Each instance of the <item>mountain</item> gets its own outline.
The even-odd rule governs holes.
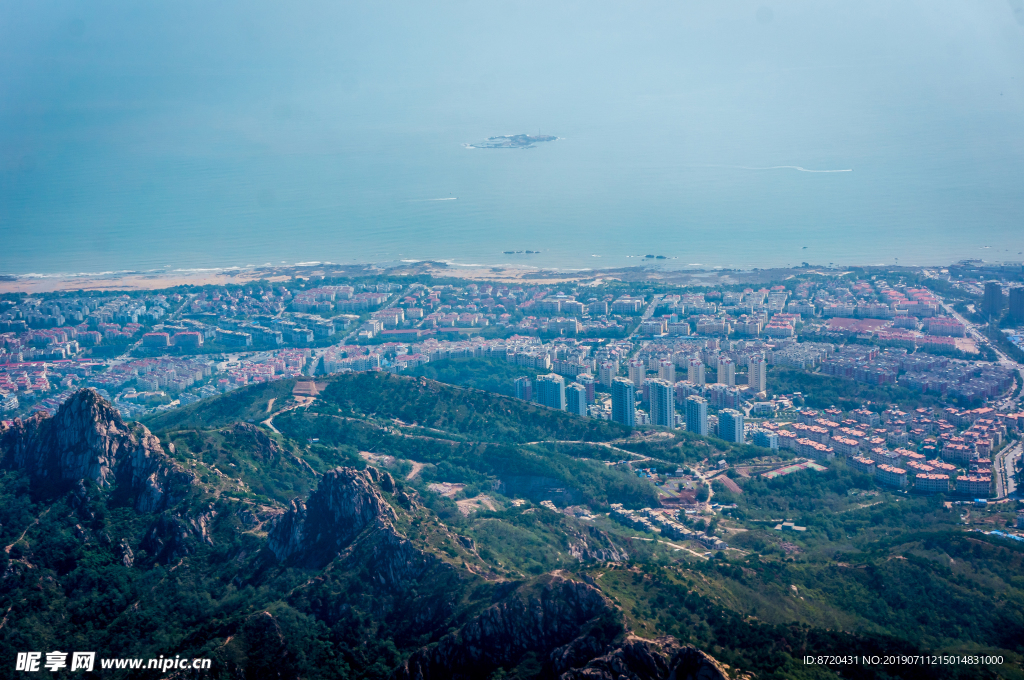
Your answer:
[[[3,464],[7,469],[23,471],[38,485],[58,489],[75,483],[82,489],[87,481],[100,489],[110,489],[116,485],[119,491],[132,499],[136,510],[143,512],[162,510],[175,504],[187,495],[195,479],[195,474],[167,455],[158,439],[142,424],[127,425],[116,410],[93,390],[86,389],[78,392],[62,406],[53,419],[39,414],[25,421],[19,420],[2,434]]]
[[[444,678],[679,679],[837,677],[831,669],[803,664],[806,655],[917,653],[949,645],[949,632],[1012,659],[1020,647],[1020,592],[1014,581],[1024,552],[984,536],[966,537],[936,524],[921,534],[925,508],[906,498],[845,513],[853,521],[876,511],[881,532],[839,555],[813,526],[799,546],[807,555],[796,562],[757,542],[772,538],[750,523],[728,540],[747,547],[712,560],[665,537],[627,528],[606,516],[609,502],[658,505],[656,487],[607,458],[631,457],[645,466],[671,466],[712,454],[740,456],[745,452],[686,436],[645,437],[511,399],[417,378],[355,373],[326,379],[315,402],[291,397],[294,381],[254,386],[140,423],[128,423],[92,390],[76,393],[51,417],[36,415],[0,433],[0,657],[35,650],[96,650],[100,658],[203,658],[212,663],[198,678]],[[746,512],[770,512],[786,501],[815,508],[859,479],[837,473],[798,488],[740,479]],[[856,677],[957,677],[950,669],[879,666],[858,666]],[[939,587],[955,609],[943,612],[921,598],[899,602],[899,591]],[[940,543],[957,556],[958,573],[931,557]],[[904,524],[917,523],[916,534],[894,528],[897,515]],[[998,677],[1002,671],[972,668],[975,677]],[[974,607],[993,586],[1003,594]]]
[[[227,500],[219,489],[196,476],[197,460],[186,463],[174,459],[175,444],[165,445],[142,424],[125,424],[118,412],[93,391],[84,389],[66,402],[52,419],[41,414],[5,430],[2,437],[4,474],[23,479],[45,514],[56,512],[75,522],[76,538],[87,547],[83,552],[110,570],[166,571],[165,565],[199,570],[199,579],[231,573],[236,592],[260,584],[282,596],[271,584],[293,571],[321,575],[302,585],[308,593],[291,595],[313,619],[339,625],[351,610],[347,598],[358,592],[380,601],[380,610],[402,638],[438,636],[438,643],[413,652],[394,672],[395,677],[477,677],[482,667],[515,666],[527,653],[553,657],[543,668],[552,677],[616,651],[613,641],[628,634],[614,608],[594,586],[557,574],[517,582],[488,574],[470,539],[455,534],[431,517],[414,490],[403,491],[390,473],[373,468],[337,467],[317,476],[317,485],[308,498],[258,508]],[[235,618],[236,635],[225,637],[224,666],[249,675],[262,673],[251,645],[271,632],[286,632],[271,609]],[[246,423],[236,423],[223,434],[246,442],[249,454],[271,466],[285,459],[288,452],[264,431]],[[30,550],[15,550],[3,577],[6,594],[19,591],[17,580],[45,568],[35,561],[53,537],[43,535]],[[249,568],[218,569],[217,550],[201,559],[202,548],[217,548],[231,528],[260,537],[251,556],[240,550],[231,561]],[[410,540],[398,527],[411,522],[432,521],[448,552],[437,552],[435,542]],[[110,512],[130,513],[127,523],[141,526],[134,536],[111,539],[103,516]],[[111,613],[113,627],[135,617],[129,610]],[[81,637],[80,625],[59,626],[57,631]],[[55,576],[80,577],[81,565],[69,571],[56,569]],[[480,655],[466,640],[486,641],[487,650]],[[605,632],[599,646],[590,632],[599,629]],[[325,588],[326,583],[346,583],[343,589]],[[184,644],[194,634],[172,642],[172,647]],[[117,646],[135,647],[130,640],[119,640]],[[353,588],[352,574],[365,581]],[[600,628],[610,616],[616,624]],[[545,614],[537,621],[536,606]],[[297,664],[295,677],[304,674]]]

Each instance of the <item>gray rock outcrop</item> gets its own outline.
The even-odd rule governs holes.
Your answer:
[[[82,389],[66,401],[53,417],[37,414],[25,420],[18,419],[3,434],[0,444],[3,466],[26,471],[34,481],[56,483],[89,480],[103,490],[118,485],[133,498],[136,509],[142,512],[160,511],[174,505],[186,495],[195,480],[195,475],[167,455],[157,438],[143,425],[125,423],[118,411],[91,389]]]
[[[712,657],[689,645],[680,645],[672,636],[650,640],[630,636],[610,651],[591,660],[581,667],[571,669],[559,675],[559,680],[730,680],[726,670]]]
[[[268,534],[268,548],[282,561],[301,554],[314,562],[328,561],[347,547],[369,525],[379,523],[381,531],[392,526],[396,517],[395,512],[374,485],[375,477],[380,478],[380,473],[340,466],[324,475],[306,503],[296,498],[291,502],[290,507]]]
[[[487,609],[456,632],[443,636],[437,644],[417,651],[392,675],[395,680],[432,680],[483,677],[497,667],[512,668],[525,653],[532,652],[546,655],[556,648],[563,647],[563,653],[580,636],[587,624],[605,615],[616,616],[616,609],[594,586],[554,574],[542,586],[523,592],[518,592]],[[589,648],[584,661],[605,649],[606,641],[595,639],[587,642],[585,634],[584,641],[575,648]]]

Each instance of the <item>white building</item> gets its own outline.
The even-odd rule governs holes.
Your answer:
[[[767,384],[767,363],[763,357],[759,356],[751,356],[748,362],[748,384],[751,390],[755,393],[761,393],[766,392]]]
[[[731,387],[735,387],[735,363],[728,356],[720,356],[718,360],[717,373],[717,382]]]

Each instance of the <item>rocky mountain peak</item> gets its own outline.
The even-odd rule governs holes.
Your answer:
[[[325,474],[307,501],[293,500],[289,509],[269,533],[268,546],[279,560],[285,560],[297,554],[305,554],[315,562],[327,562],[346,547],[369,525],[376,524],[382,529],[391,529],[396,518],[395,511],[384,498],[377,486],[394,489],[394,481],[388,473],[371,468],[360,470],[348,467],[339,467]]]
[[[413,653],[392,675],[392,680],[434,680],[485,677],[497,667],[514,668],[527,653],[545,661],[540,677],[577,680],[730,680],[724,667],[708,655],[669,636],[651,640],[635,636],[626,629],[621,611],[594,586],[556,572],[496,603],[455,631],[444,636],[436,643]]]
[[[485,610],[456,631],[443,636],[438,643],[415,652],[393,675],[393,680],[438,680],[448,678],[484,677],[497,667],[513,668],[523,655],[532,652],[542,658],[550,655],[547,677],[551,677],[564,668],[579,665],[608,650],[610,640],[603,632],[604,625],[593,625],[604,617],[619,623],[616,608],[593,586],[556,573],[542,578],[541,582],[523,588]],[[622,630],[621,625],[612,624],[612,635]]]
[[[40,413],[24,421],[16,421],[14,427],[6,432],[3,444],[6,462],[12,467],[28,471],[33,477],[66,480],[88,479],[105,488],[114,482],[114,469],[118,456],[130,445],[131,433],[118,412],[92,389],[82,389],[64,402],[52,419]]]
[[[82,389],[64,402],[53,417],[38,414],[26,420],[16,420],[14,426],[4,432],[0,444],[3,466],[26,471],[34,480],[54,483],[90,480],[102,489],[118,484],[136,498],[136,509],[147,512],[161,509],[181,498],[194,480],[194,475],[167,456],[158,439],[144,425],[127,425],[117,410],[92,389]]]

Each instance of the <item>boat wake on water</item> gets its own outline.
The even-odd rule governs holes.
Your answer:
[[[761,167],[726,165],[708,166],[715,167],[739,169],[755,171],[759,171],[787,169],[810,173],[844,173],[853,172],[853,169],[808,169],[801,166],[791,165],[785,165]]]

